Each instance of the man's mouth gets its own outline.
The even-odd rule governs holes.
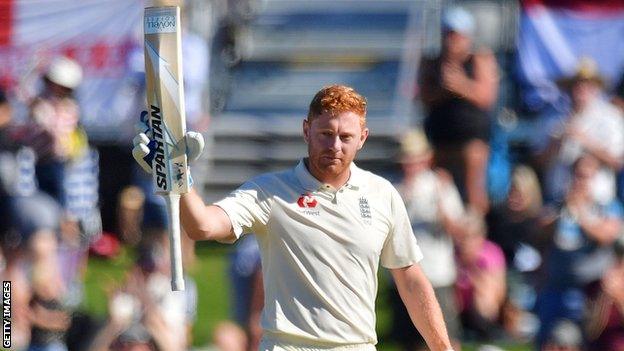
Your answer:
[[[322,158],[330,161],[340,161],[341,159],[339,157],[330,155],[326,155],[322,156]]]

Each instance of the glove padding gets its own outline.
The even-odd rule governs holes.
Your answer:
[[[151,139],[153,135],[152,130],[148,123],[148,114],[146,110],[141,113],[140,121],[136,124],[135,128],[138,133],[133,140],[133,146],[132,154],[137,163],[141,166],[142,169],[151,174],[152,172],[152,160],[155,154],[154,150],[156,149],[156,141]],[[205,145],[203,136],[199,133],[195,132],[187,132],[184,139],[188,162],[195,161],[201,154]]]

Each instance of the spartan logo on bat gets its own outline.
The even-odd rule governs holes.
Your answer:
[[[155,155],[153,164],[156,175],[156,180],[157,186],[161,189],[168,189],[167,182],[165,160],[165,156],[163,138],[163,131],[161,111],[157,106],[151,105],[151,123],[154,139],[156,142]]]

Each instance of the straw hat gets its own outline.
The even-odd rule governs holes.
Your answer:
[[[401,162],[408,162],[426,156],[428,156],[431,151],[431,147],[424,132],[418,129],[414,129],[407,132],[402,136],[400,143],[400,158]]]
[[[604,87],[605,83],[602,77],[599,72],[597,64],[594,60],[588,57],[585,57],[580,59],[578,66],[574,75],[557,80],[557,84],[563,88],[569,88],[575,84],[579,82],[593,82],[599,86]]]
[[[66,57],[60,57],[52,61],[45,75],[47,79],[56,84],[71,89],[75,89],[81,83],[83,75],[83,71],[80,65],[75,61]]]

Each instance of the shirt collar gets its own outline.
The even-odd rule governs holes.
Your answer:
[[[315,191],[323,189],[325,185],[317,179],[310,173],[305,164],[304,159],[301,159],[296,167],[294,171],[296,176],[304,188],[308,191]],[[363,185],[365,172],[352,162],[350,166],[350,177],[346,184],[342,187],[352,190],[358,190]]]

